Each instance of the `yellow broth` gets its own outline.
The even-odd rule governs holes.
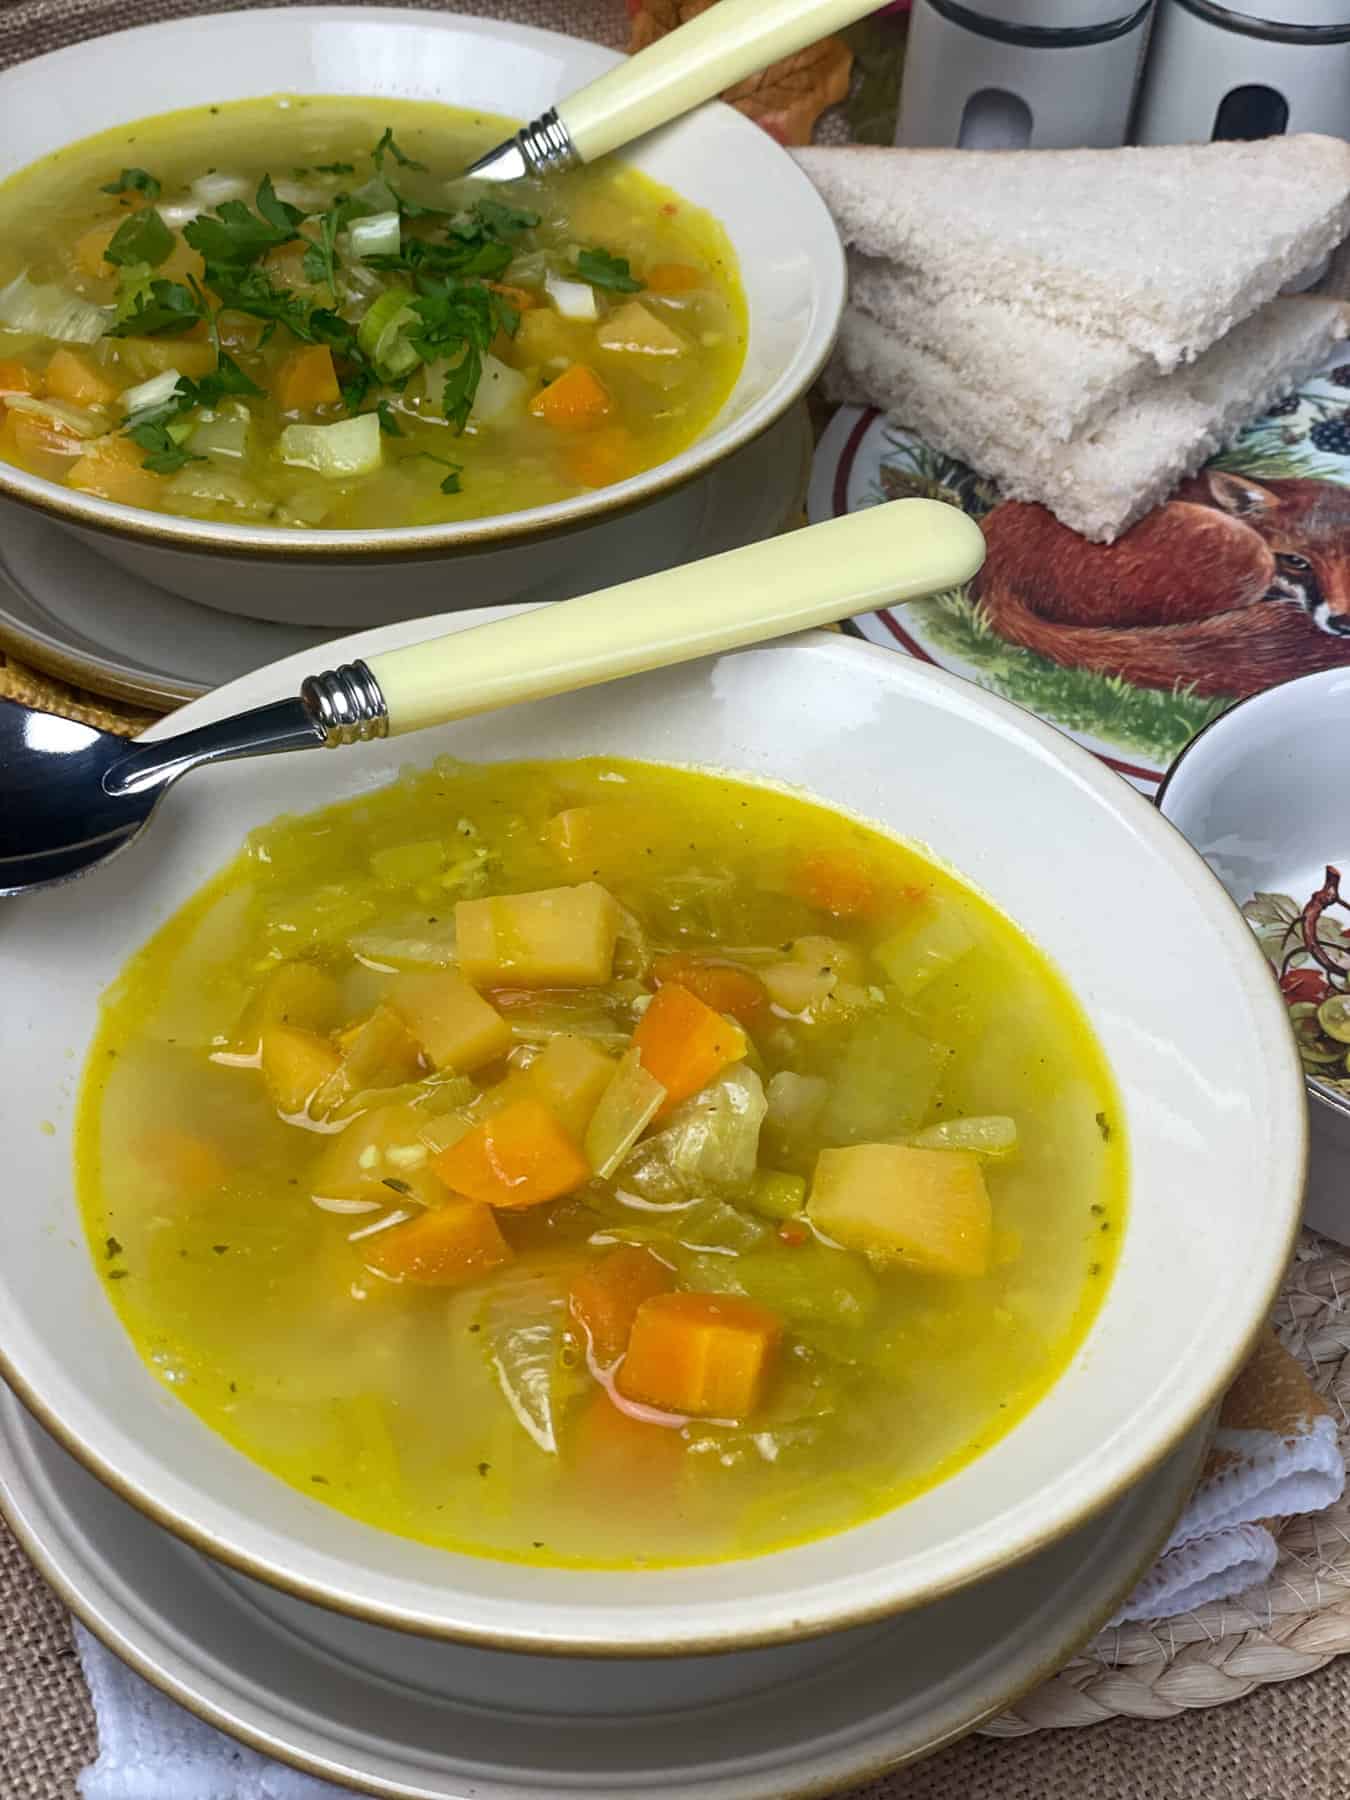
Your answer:
[[[638,173],[611,165],[501,186],[458,180],[465,165],[511,130],[511,122],[422,102],[281,96],[174,113],[86,139],[0,184],[0,458],[76,489],[153,510],[227,522],[356,530],[453,522],[544,505],[622,480],[673,457],[703,432],[730,394],[745,354],[746,316],[731,245],[714,218]]]
[[[538,1563],[631,1568],[750,1556],[855,1525],[939,1483],[1003,1436],[1061,1374],[1088,1329],[1110,1276],[1124,1219],[1126,1167],[1117,1100],[1102,1052],[1061,978],[1013,925],[961,882],[901,842],[792,794],[682,769],[613,760],[478,766],[441,761],[369,796],[269,826],[134,957],[108,996],[85,1076],[78,1144],[79,1185],[91,1249],[124,1325],[152,1373],[205,1422],[283,1481],[369,1524],[453,1550]],[[405,1144],[397,1168],[363,1150],[356,1187],[317,1172],[392,1099],[453,1153],[538,1079],[540,1057],[561,1033],[619,1058],[672,983],[704,992],[725,1036],[744,1026],[744,1050],[699,1095],[649,1125],[609,1180],[587,1179],[556,1200],[493,1215],[513,1259],[444,1287],[391,1278],[375,1255],[453,1199]],[[601,883],[623,909],[611,976],[599,985],[544,990],[480,980],[479,994],[510,1024],[509,1044],[467,1078],[401,1068],[398,1091],[359,1094],[335,1115],[311,1100],[282,1117],[259,1070],[259,1000],[281,965],[328,984],[329,1012],[310,1021],[330,1063],[408,973],[468,961],[467,902],[562,888],[565,903]],[[686,1416],[632,1401],[568,1300],[581,1271],[618,1253],[653,1255],[682,1292],[742,1298],[777,1315],[783,1331],[771,1372],[747,1417]],[[835,1243],[814,1219],[824,1152],[981,1130],[1016,1121],[1010,1154],[941,1153],[978,1167],[993,1215],[985,1266],[958,1274]],[[690,1140],[689,1118],[727,1094],[759,1090],[768,1109],[746,1139]]]

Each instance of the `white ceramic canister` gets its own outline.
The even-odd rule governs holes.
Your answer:
[[[1297,132],[1316,132],[1350,138],[1350,0],[1198,0],[1160,0],[1142,86],[1134,136],[1137,142],[1148,144],[1258,138]]]
[[[896,141],[906,147],[1016,148],[1115,147],[1125,142],[1152,11],[1152,0],[949,0],[914,0],[907,47]]]

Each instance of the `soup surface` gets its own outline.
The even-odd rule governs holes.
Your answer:
[[[0,184],[0,457],[53,481],[132,506],[229,522],[348,530],[423,525],[528,509],[612,484],[673,456],[699,435],[729,395],[745,354],[746,316],[729,241],[711,216],[635,172],[612,166],[502,186],[457,178],[469,161],[510,133],[512,122],[419,102],[273,97],[157,117],[77,144]]]
[[[1008,1430],[1061,1372],[1094,1316],[1124,1222],[1125,1158],[1107,1066],[1071,996],[1025,937],[957,880],[900,842],[787,793],[687,770],[612,761],[478,766],[440,762],[368,797],[270,826],[138,954],[110,994],[86,1078],[78,1149],[82,1198],[92,1249],[126,1329],[158,1378],[233,1444],[295,1487],[374,1525],[453,1549],[549,1563],[636,1567],[751,1555],[858,1523],[944,1478]]]

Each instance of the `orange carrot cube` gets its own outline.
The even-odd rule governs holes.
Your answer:
[[[642,1015],[631,1040],[639,1052],[643,1067],[667,1089],[667,1098],[656,1116],[660,1117],[713,1080],[722,1068],[745,1057],[748,1045],[744,1032],[679,983],[673,982],[661,987]]]
[[[0,359],[0,404],[6,394],[41,396],[44,388],[41,375],[16,358]]]
[[[302,345],[284,358],[277,372],[275,390],[278,405],[283,412],[300,411],[306,412],[337,402],[340,397],[340,389],[330,348],[325,345]]]
[[[529,408],[532,415],[559,429],[593,429],[611,412],[611,402],[607,391],[596,374],[585,363],[574,363],[531,400]]]
[[[639,1306],[616,1384],[623,1397],[681,1415],[742,1420],[755,1410],[770,1374],[782,1334],[782,1323],[774,1312],[737,1296],[679,1292],[654,1295]]]
[[[594,1363],[608,1369],[626,1350],[636,1313],[643,1302],[657,1294],[668,1292],[675,1286],[673,1272],[647,1248],[624,1245],[578,1272],[569,1291],[569,1311],[586,1336]]]
[[[673,983],[682,986],[718,1013],[731,1014],[743,1025],[751,1027],[765,1015],[769,998],[762,981],[750,971],[730,962],[677,952],[656,958],[652,973],[661,987]]]
[[[418,1285],[448,1287],[467,1285],[513,1258],[489,1207],[451,1199],[403,1225],[393,1226],[359,1243],[366,1264],[389,1277]]]
[[[53,397],[84,407],[109,405],[117,398],[120,391],[117,386],[88,354],[63,346],[52,355],[46,371],[47,392]]]
[[[144,469],[145,452],[127,437],[111,434],[91,441],[69,471],[68,486],[132,507],[153,508],[157,506],[163,491],[163,477]]]
[[[583,1184],[590,1176],[590,1167],[579,1148],[543,1102],[526,1097],[493,1114],[436,1156],[430,1165],[434,1174],[459,1196],[504,1209],[521,1209],[553,1200]]]
[[[651,266],[645,273],[645,284],[648,290],[654,293],[680,293],[709,285],[709,279],[704,272],[693,266],[681,263],[666,262]]]

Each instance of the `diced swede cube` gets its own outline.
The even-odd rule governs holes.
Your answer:
[[[875,1259],[938,1275],[981,1276],[989,1269],[992,1239],[992,1209],[978,1158],[971,1152],[929,1149],[897,1144],[859,1144],[820,1152],[806,1208],[807,1217],[820,1231],[844,1247],[866,1252]]]
[[[556,310],[562,317],[573,320],[594,321],[598,318],[598,309],[594,290],[589,283],[569,280],[550,273],[545,278],[546,290]]]
[[[662,319],[657,318],[638,300],[632,300],[615,311],[599,328],[596,334],[597,342],[607,352],[642,358],[651,357],[666,359],[683,356],[689,347],[685,339]]]
[[[270,1024],[262,1030],[260,1044],[260,1057],[263,1079],[273,1103],[281,1114],[289,1117],[304,1113],[315,1096],[337,1071],[340,1055],[326,1039],[304,1029],[282,1024]]]
[[[561,987],[600,985],[610,980],[619,925],[619,908],[612,896],[595,882],[516,895],[459,901],[455,910],[460,966],[466,979],[478,986]]]
[[[448,969],[430,973],[411,973],[400,976],[391,987],[387,1001],[415,1037],[436,1069],[465,1073],[473,1070],[505,1054],[514,1041],[509,1027],[500,1014],[476,992],[457,970]]]
[[[551,1039],[529,1068],[529,1079],[539,1096],[577,1141],[581,1142],[602,1095],[614,1076],[616,1065],[613,1059],[597,1046],[583,1037],[561,1034]]]

